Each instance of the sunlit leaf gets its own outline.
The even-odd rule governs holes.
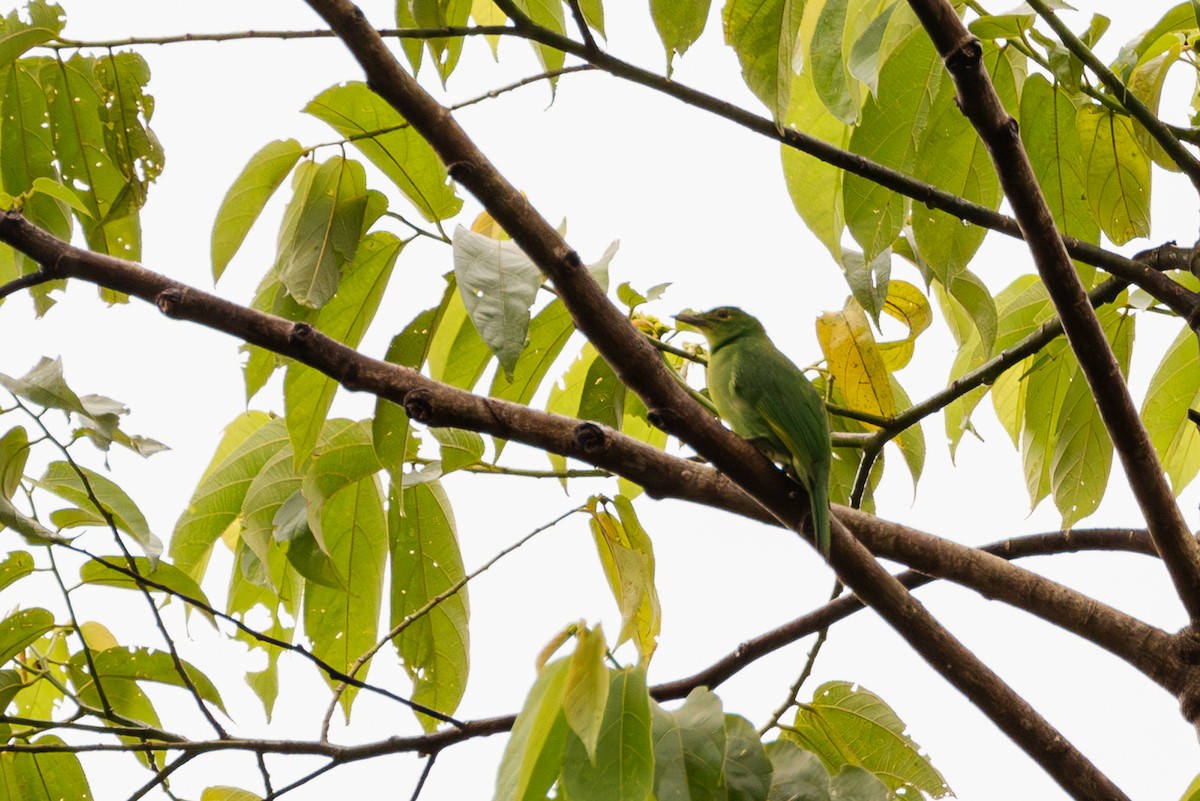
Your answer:
[[[154,564],[163,551],[161,540],[151,532],[144,516],[133,500],[115,482],[86,468],[59,461],[50,464],[37,484],[87,511],[93,510],[100,511],[120,530],[133,537]],[[95,509],[98,502],[102,509]]]
[[[1093,213],[1105,235],[1115,244],[1120,245],[1136,237],[1148,237],[1150,229],[1149,197],[1151,177],[1150,160],[1138,143],[1132,120],[1103,106],[1088,104],[1078,110],[1076,124],[1081,144],[1087,197]]]
[[[644,665],[617,671],[601,670],[606,688],[602,722],[594,754],[590,753],[578,735],[568,737],[563,759],[562,784],[572,801],[646,801],[650,796],[654,782],[654,755],[651,734],[650,698],[647,691]]]
[[[723,13],[725,40],[737,53],[745,82],[757,98],[767,106],[776,122],[781,125],[788,111],[792,84],[796,74],[794,66],[799,45],[799,33],[804,4],[798,0],[727,0]]]
[[[570,730],[562,713],[562,700],[565,688],[569,663],[567,659],[559,659],[542,668],[515,721],[499,767],[495,801],[536,801],[544,799],[560,772],[563,752]]]
[[[229,262],[240,247],[250,229],[261,213],[266,203],[290,173],[304,152],[299,142],[293,139],[272,141],[254,154],[230,187],[225,196],[215,218],[211,239],[213,281],[219,280]]]

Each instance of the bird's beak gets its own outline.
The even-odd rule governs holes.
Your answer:
[[[683,312],[675,315],[676,321],[693,327],[702,330],[708,327],[706,318],[700,314],[689,312]]]

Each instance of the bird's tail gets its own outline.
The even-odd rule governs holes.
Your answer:
[[[831,543],[830,526],[830,510],[827,488],[817,486],[810,493],[810,501],[817,548],[822,555],[828,557]]]

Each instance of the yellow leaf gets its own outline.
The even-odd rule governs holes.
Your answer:
[[[887,366],[871,331],[865,314],[858,302],[851,298],[841,312],[826,312],[817,320],[817,333],[832,379],[841,391],[849,408],[889,418],[895,414],[895,404]]]

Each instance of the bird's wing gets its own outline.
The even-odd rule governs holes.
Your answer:
[[[828,430],[828,422],[820,395],[795,366],[788,362],[781,365],[771,365],[766,390],[755,399],[757,410],[775,435],[791,454],[794,468],[810,485],[815,477],[815,467],[831,459],[831,445]]]

